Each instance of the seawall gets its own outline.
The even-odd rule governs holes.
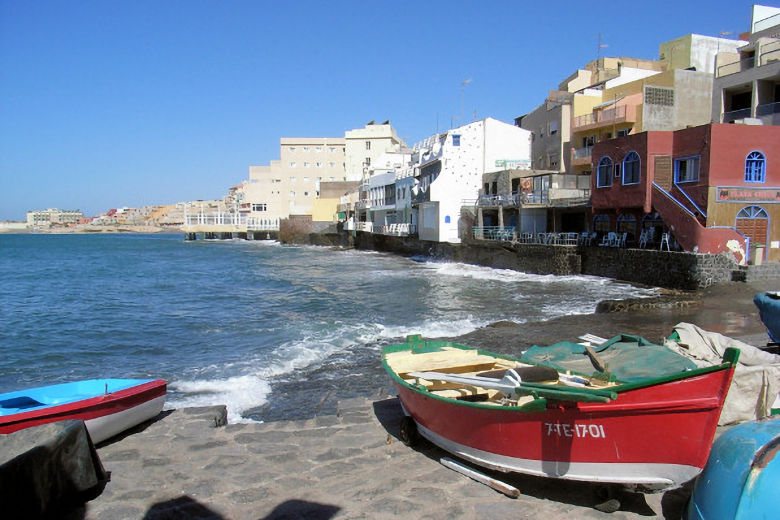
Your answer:
[[[344,247],[389,252],[409,256],[417,255],[489,267],[516,270],[533,274],[572,275],[590,275],[610,278],[623,281],[672,289],[695,290],[719,283],[734,281],[756,281],[780,278],[780,266],[758,266],[740,267],[731,256],[724,254],[705,254],[638,249],[528,244],[516,244],[496,241],[466,240],[460,244],[454,244],[424,241],[409,237],[400,237],[361,232],[314,233],[292,237],[280,236],[282,242]]]

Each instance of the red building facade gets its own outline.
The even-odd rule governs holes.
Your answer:
[[[676,131],[646,132],[605,141],[594,146],[591,182],[592,194],[593,227],[595,231],[626,233],[628,243],[655,245],[668,232],[670,244],[684,250],[715,253],[731,251],[738,261],[780,261],[780,127],[727,124],[710,124]]]

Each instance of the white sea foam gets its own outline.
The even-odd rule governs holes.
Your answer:
[[[270,384],[264,379],[255,375],[244,375],[218,379],[214,379],[190,381],[174,381],[169,383],[170,390],[184,395],[169,400],[166,405],[167,408],[184,408],[189,407],[212,406],[222,404],[227,405],[228,423],[255,422],[244,418],[240,415],[246,410],[265,404],[271,389]]]

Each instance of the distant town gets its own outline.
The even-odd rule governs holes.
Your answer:
[[[487,116],[408,145],[389,122],[372,122],[336,137],[307,138],[281,137],[278,158],[267,165],[249,166],[249,177],[218,200],[181,202],[169,205],[111,209],[97,216],[86,216],[77,210],[42,209],[28,211],[26,223],[0,223],[0,231],[95,230],[128,227],[135,231],[174,229],[195,237],[239,234],[243,238],[266,238],[289,221],[307,233],[362,232],[457,244],[466,239],[543,244],[607,245],[613,247],[650,247],[704,253],[731,253],[739,263],[780,260],[780,8],[754,5],[747,33],[712,36],[689,34],[659,44],[658,60],[601,56],[572,72],[562,71],[562,82],[550,86],[542,105],[508,123]]]

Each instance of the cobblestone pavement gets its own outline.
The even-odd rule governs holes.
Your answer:
[[[492,474],[497,478],[515,486],[522,492],[518,499],[509,498],[438,463],[444,452],[426,443],[411,449],[398,440],[399,423],[402,413],[397,398],[377,400],[355,399],[340,403],[338,414],[309,420],[217,426],[224,418],[224,407],[182,409],[168,412],[148,426],[98,448],[99,456],[112,478],[100,496],[69,515],[67,519],[242,519],[297,518],[324,519],[413,518],[417,519],[600,518],[679,517],[688,493],[684,489],[649,495],[620,491],[621,510],[609,515],[593,508],[604,500],[603,486],[518,475]]]

